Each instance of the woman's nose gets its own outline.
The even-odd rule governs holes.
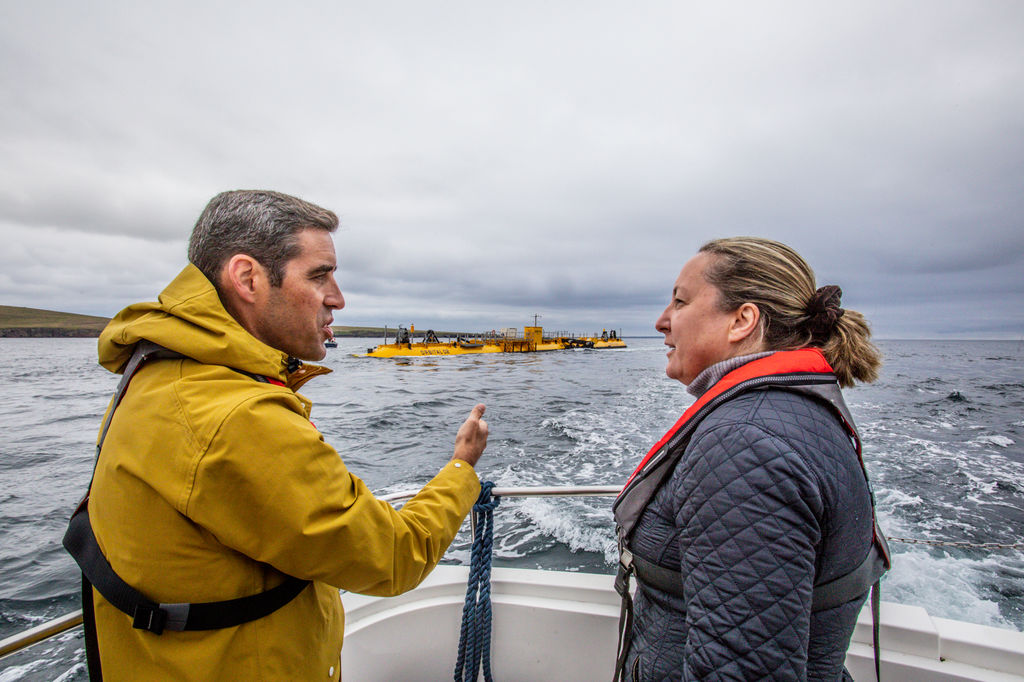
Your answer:
[[[656,321],[655,326],[656,330],[662,333],[667,333],[670,329],[669,323],[668,308],[666,308]]]

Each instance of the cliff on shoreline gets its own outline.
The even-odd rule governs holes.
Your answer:
[[[103,317],[23,307],[0,305],[0,338],[56,338],[97,337],[108,322],[108,318]]]
[[[0,305],[0,338],[97,338],[108,322],[110,318],[14,306]],[[379,338],[384,336],[385,328],[379,327],[333,326],[335,337]],[[396,332],[392,326],[389,330],[391,337]]]
[[[0,327],[0,338],[95,338],[99,336],[100,330],[88,328],[30,327]]]

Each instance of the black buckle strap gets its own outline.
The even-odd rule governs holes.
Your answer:
[[[642,588],[654,587],[661,591],[677,597],[683,597],[683,584],[681,572],[666,568],[634,554],[631,559],[637,577],[638,585]]]
[[[146,630],[158,635],[162,634],[167,620],[167,613],[158,607],[143,603],[138,603],[134,609],[132,626],[136,629]]]
[[[189,614],[193,605],[188,603],[156,604],[141,601],[134,607],[133,620],[133,628],[145,630],[160,635],[164,630],[179,631],[198,628],[189,628]],[[221,605],[226,602],[216,602]]]
[[[613,682],[618,682],[622,679],[626,661],[631,647],[633,623],[633,602],[630,590],[630,582],[634,569],[632,553],[627,549],[621,548],[619,565],[614,584],[616,591],[621,596],[621,604],[618,628],[618,640],[616,660]]]
[[[614,583],[615,590],[621,596],[629,594],[629,585],[631,576],[634,570],[633,561],[633,554],[627,549],[620,550],[620,560]]]

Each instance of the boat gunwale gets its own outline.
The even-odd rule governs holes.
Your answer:
[[[959,679],[1018,679],[1018,670],[1024,670],[1024,646],[1017,647],[1018,642],[1024,643],[1024,632],[931,616],[922,606],[882,602],[881,640],[893,646],[882,651],[883,670],[912,671],[952,676]],[[565,577],[558,571],[540,571],[533,569],[495,568],[495,598],[498,603],[517,597],[540,598],[540,595],[525,594],[513,585],[515,575],[551,574],[541,582],[557,582],[561,579],[607,581],[608,600],[615,601],[610,575],[569,572]],[[569,486],[496,487],[490,493],[495,497],[616,497],[621,491],[620,485],[577,485]],[[0,641],[0,660],[81,624],[81,610],[54,619]],[[848,663],[863,663],[870,658],[871,626],[867,610],[861,612],[848,651]],[[360,620],[356,612],[373,613],[384,605],[371,606],[378,598],[340,592],[359,604],[346,619],[346,629]],[[440,583],[431,591],[436,592],[451,579],[444,575],[452,569],[469,570],[464,566],[438,566],[427,580],[427,584]],[[420,490],[403,490],[377,496],[379,500],[389,503],[412,499]],[[389,599],[389,604],[396,605],[418,598],[412,592]],[[528,579],[527,594],[543,588],[539,578]],[[586,591],[594,591],[594,585],[574,585]],[[433,597],[447,603],[449,597],[438,593]],[[471,525],[475,525],[474,515],[470,515]]]

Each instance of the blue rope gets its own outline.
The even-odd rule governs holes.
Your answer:
[[[470,569],[460,634],[458,656],[454,672],[454,682],[475,682],[479,670],[482,664],[484,681],[492,682],[490,663],[491,624],[492,618],[490,591],[491,560],[493,545],[493,511],[501,499],[490,495],[495,483],[486,481],[481,484],[480,495],[472,510],[475,522],[475,530],[472,547]]]

